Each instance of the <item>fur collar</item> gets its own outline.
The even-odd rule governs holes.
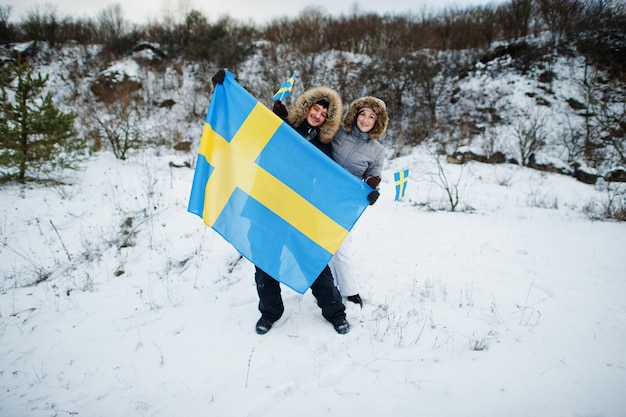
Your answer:
[[[385,103],[381,100],[372,96],[367,96],[356,99],[352,102],[348,110],[345,114],[343,120],[343,128],[350,133],[355,125],[357,114],[360,109],[367,107],[371,108],[377,115],[377,121],[369,134],[370,140],[377,140],[386,132],[388,125],[388,116]]]
[[[334,89],[324,86],[318,86],[310,89],[301,94],[292,105],[287,118],[287,122],[292,126],[296,127],[300,125],[306,118],[307,111],[319,100],[324,99],[329,102],[328,117],[326,121],[320,128],[319,137],[320,141],[324,143],[330,143],[337,132],[341,123],[343,111],[343,104],[339,95]]]

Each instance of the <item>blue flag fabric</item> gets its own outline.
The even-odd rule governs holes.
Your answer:
[[[408,180],[409,170],[405,168],[405,170],[398,172],[394,173],[394,179],[396,188],[395,201],[402,199],[404,197]]]
[[[293,86],[295,82],[296,72],[293,72],[293,73],[289,79],[284,83],[283,84],[275,94],[273,97],[273,101],[281,100],[289,96],[293,88]]]
[[[371,190],[367,185],[339,166],[258,101],[236,82],[232,73],[227,72],[224,83],[216,85],[205,122],[191,190],[188,211],[201,217],[206,225],[212,228],[234,246],[241,255],[282,283],[302,294],[307,290],[324,268],[368,205],[367,196]]]

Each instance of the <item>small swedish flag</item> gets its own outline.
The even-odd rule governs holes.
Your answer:
[[[398,172],[394,173],[394,177],[396,189],[395,199],[396,201],[401,199],[404,197],[408,180],[409,170],[405,168],[405,170]]]
[[[289,96],[292,90],[293,86],[295,82],[296,72],[293,72],[293,73],[289,79],[284,83],[283,84],[275,94],[273,97],[273,100],[276,101],[280,100]]]

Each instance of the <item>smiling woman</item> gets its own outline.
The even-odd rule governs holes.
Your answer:
[[[296,16],[304,9],[310,7],[305,5],[295,8],[291,0],[275,0],[263,2],[263,7],[259,7],[257,0],[231,0],[227,2],[197,2],[193,0],[136,0],[132,2],[89,0],[57,0],[46,2],[39,0],[5,0],[5,4],[11,8],[11,20],[18,21],[22,19],[31,11],[37,8],[53,6],[59,15],[80,18],[95,18],[102,10],[117,4],[121,5],[124,18],[133,23],[147,23],[151,21],[180,20],[192,9],[201,11],[212,21],[227,15],[239,21],[264,24],[275,18]],[[315,4],[315,10],[335,16],[343,14],[375,13],[380,15],[389,14],[395,15],[402,14],[420,15],[425,12],[435,12],[449,7],[460,8],[482,5],[503,3],[505,0],[439,0],[434,6],[432,1],[424,0],[388,0],[384,2],[376,0],[361,0],[351,3],[338,2],[334,0],[318,0]]]

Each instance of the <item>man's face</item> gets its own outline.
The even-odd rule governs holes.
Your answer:
[[[327,120],[328,116],[328,110],[321,105],[316,103],[311,107],[307,113],[306,119],[310,126],[315,127],[320,127]]]

